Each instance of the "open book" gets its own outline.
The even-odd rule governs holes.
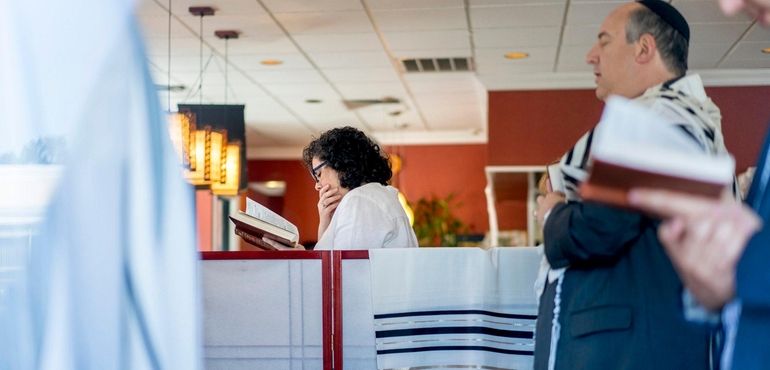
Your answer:
[[[712,155],[703,152],[698,143],[680,127],[652,111],[631,101],[613,96],[608,101],[601,119],[594,132],[592,151],[593,164],[588,178],[580,187],[581,196],[586,200],[592,200],[627,207],[627,192],[634,187],[657,188],[716,198],[720,196],[724,189],[733,182],[735,163],[731,155]]]
[[[240,236],[247,242],[260,248],[265,249],[278,249],[275,247],[262,241],[262,236],[290,246],[294,246],[298,242],[299,234],[297,227],[279,215],[253,200],[247,198],[247,207],[246,212],[241,211],[229,217],[235,225],[235,233]]]

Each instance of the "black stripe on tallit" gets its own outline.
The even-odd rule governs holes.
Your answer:
[[[533,320],[537,318],[537,315],[517,314],[507,313],[483,310],[434,310],[430,311],[418,311],[382,314],[373,315],[375,319],[380,319],[417,316],[452,315],[458,315],[471,314],[484,315],[503,318],[520,319],[526,319]]]
[[[533,331],[511,330],[505,330],[479,326],[456,326],[454,327],[433,327],[406,329],[382,330],[376,331],[376,338],[386,338],[410,336],[432,335],[451,334],[479,334],[510,338],[532,339],[534,335]]]
[[[585,169],[586,167],[589,156],[590,150],[592,144],[592,140],[594,132],[594,130],[591,130],[588,135],[583,155],[580,166],[581,169]]]
[[[534,351],[516,350],[511,350],[492,347],[480,346],[431,346],[429,347],[403,348],[399,349],[380,350],[376,351],[378,355],[382,355],[417,352],[438,351],[448,351],[469,350],[491,352],[506,354],[534,356]]]

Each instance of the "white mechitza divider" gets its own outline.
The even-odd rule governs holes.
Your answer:
[[[204,260],[202,264],[205,369],[237,369],[302,370],[322,369],[322,309],[321,260]]]
[[[372,307],[370,264],[369,259],[350,259],[342,261],[342,292],[343,314],[343,369],[377,369]]]

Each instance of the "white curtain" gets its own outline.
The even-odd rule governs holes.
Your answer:
[[[0,116],[0,151],[19,152],[17,143],[43,136],[64,137],[65,145],[64,169],[42,223],[32,237],[30,252],[24,275],[6,289],[0,307],[0,369],[197,369],[200,365],[200,305],[192,189],[182,181],[167,133],[167,129],[146,64],[142,44],[132,14],[133,1],[123,0],[21,1],[0,0]]]

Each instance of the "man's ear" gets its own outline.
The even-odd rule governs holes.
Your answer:
[[[654,38],[650,33],[642,34],[636,44],[635,56],[637,63],[641,64],[645,64],[651,62],[655,57],[657,53],[657,46]]]

